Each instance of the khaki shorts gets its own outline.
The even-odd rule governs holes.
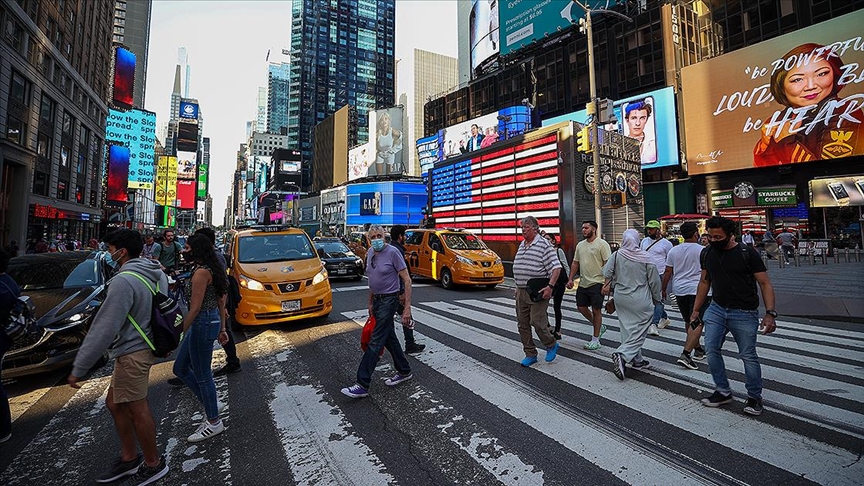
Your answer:
[[[149,383],[149,372],[156,359],[151,350],[146,349],[115,358],[114,370],[111,381],[111,386],[113,390],[113,400],[115,404],[132,402],[145,399],[148,393]]]

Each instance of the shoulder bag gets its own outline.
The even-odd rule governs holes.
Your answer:
[[[604,294],[608,295],[607,299],[604,305],[604,309],[607,314],[614,314],[616,310],[616,307],[613,296],[612,298],[615,278],[616,274],[615,269],[617,265],[617,251],[613,256],[614,259],[613,264],[613,273],[612,277],[608,282],[604,284]]]

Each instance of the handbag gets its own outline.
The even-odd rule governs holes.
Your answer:
[[[545,300],[542,296],[542,290],[549,285],[549,278],[532,278],[527,281],[526,289],[532,302],[540,302]]]
[[[604,290],[608,290],[608,298],[604,305],[604,309],[607,314],[614,314],[616,310],[616,306],[614,300],[612,296],[612,289],[614,286],[615,272],[615,268],[617,264],[617,252],[614,257],[612,278],[608,282],[603,285]]]
[[[369,316],[369,317],[364,325],[361,335],[361,339],[360,344],[361,350],[365,352],[368,348],[371,341],[373,332],[376,325],[376,320],[374,316]],[[378,355],[383,355],[384,351],[383,347]]]
[[[616,310],[616,306],[613,298],[610,297],[605,303],[604,305],[604,309],[607,314],[614,314]]]

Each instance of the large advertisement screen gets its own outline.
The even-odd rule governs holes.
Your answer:
[[[128,189],[152,189],[155,175],[154,152],[156,121],[156,114],[148,111],[135,109],[124,112],[110,108],[108,118],[106,122],[106,140],[129,148],[130,152],[128,183]]]
[[[197,188],[197,197],[199,201],[203,201],[207,198],[209,175],[209,169],[208,165],[204,164],[200,164],[198,167]]]
[[[438,152],[440,160],[468,153],[489,147],[499,141],[506,140],[522,134],[531,128],[531,112],[529,108],[524,106],[514,106],[440,130],[438,134]]]
[[[156,204],[164,206],[175,206],[175,202],[177,195],[177,158],[172,156],[160,156],[157,163],[156,174],[155,200]]]
[[[125,203],[128,199],[127,193],[128,189],[127,185],[128,181],[130,158],[130,148],[119,145],[109,145],[108,150],[109,155],[107,180],[106,197],[107,201]]]
[[[395,106],[390,108],[369,112],[369,135],[370,141],[366,144],[349,150],[348,172],[348,181],[358,178],[391,175],[401,175],[405,173],[405,159],[406,153],[403,149],[403,121],[404,111],[402,106]]]
[[[615,131],[640,141],[640,156],[643,169],[678,165],[680,161],[676,111],[673,88],[668,87],[662,89],[619,100],[614,102],[614,114],[619,122],[600,126],[607,131]],[[587,124],[588,116],[585,109],[572,113],[544,120],[543,127],[564,121],[574,121]]]
[[[469,19],[471,68],[473,72],[497,55],[500,49],[499,34],[499,0],[473,0],[473,4]]]
[[[859,175],[814,179],[809,182],[811,207],[831,207],[864,206],[864,174]]]
[[[181,100],[179,108],[179,114],[181,119],[197,121],[198,119],[199,107],[198,103],[191,100],[187,100],[183,99],[185,100]]]
[[[196,205],[196,189],[195,180],[177,180],[177,188],[176,207],[183,209],[195,209]]]
[[[178,123],[177,144],[177,150],[188,151],[197,151],[198,147],[198,127],[197,123],[180,122]]]
[[[861,106],[864,101],[864,51],[861,47],[861,27],[864,23],[864,9],[681,69],[688,172],[697,174],[825,160],[864,154],[864,111]]]
[[[113,100],[115,104],[125,107],[132,107],[134,103],[133,98],[135,74],[136,55],[129,50],[119,46],[115,48],[115,61],[113,95]]]
[[[372,144],[367,143],[350,149],[348,153],[348,179],[349,181],[368,176],[367,175],[368,169],[374,159]]]
[[[177,178],[180,180],[193,180],[196,178],[197,152],[177,151]]]
[[[437,135],[433,135],[433,136],[422,138],[416,141],[417,151],[417,155],[420,167],[421,176],[425,177],[430,169],[434,166],[435,162],[440,161],[438,146],[438,139]]]

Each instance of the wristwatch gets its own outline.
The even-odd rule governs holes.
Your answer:
[[[778,314],[776,311],[772,310],[766,310],[766,315],[769,315],[775,318],[779,317],[778,316]]]

